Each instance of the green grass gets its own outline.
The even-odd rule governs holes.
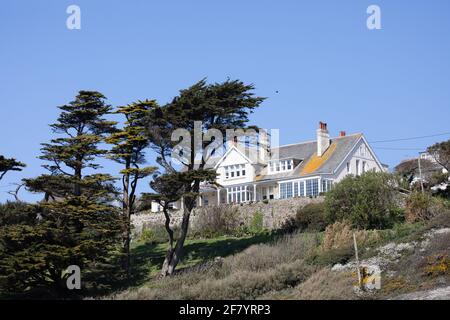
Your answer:
[[[240,237],[222,236],[211,239],[190,239],[186,240],[183,254],[176,270],[178,270],[211,260],[218,256],[225,257],[241,251],[254,244],[272,242],[276,237],[275,233],[263,232],[257,235]],[[132,275],[130,286],[138,286],[142,284],[158,274],[162,266],[166,252],[168,247],[168,243],[157,243],[138,241],[133,244],[131,249],[132,257],[131,265],[133,266]]]

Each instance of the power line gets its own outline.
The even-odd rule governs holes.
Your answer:
[[[450,135],[450,132],[446,132],[444,133],[437,134],[422,136],[413,137],[394,139],[384,140],[372,141],[368,142],[371,143],[375,143],[392,142],[401,141],[414,140],[427,138],[434,137],[442,136],[446,135]]]
[[[398,148],[382,147],[372,147],[375,149],[387,150],[391,150],[408,151],[424,151],[424,149],[420,148]]]

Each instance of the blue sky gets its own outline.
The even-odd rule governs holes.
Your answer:
[[[314,139],[318,120],[326,121],[333,136],[343,129],[349,133],[363,132],[370,141],[430,135],[450,131],[450,2],[445,0],[389,1],[260,0],[126,1],[55,1],[33,1],[3,0],[0,5],[0,154],[18,159],[28,164],[24,172],[8,174],[0,183],[0,202],[12,198],[5,192],[23,177],[34,177],[44,172],[39,155],[40,143],[48,141],[52,136],[48,124],[54,122],[58,114],[56,106],[69,102],[80,89],[98,90],[104,94],[111,105],[122,105],[137,99],[153,98],[162,103],[169,101],[178,91],[205,77],[214,82],[237,78],[255,85],[257,94],[268,98],[251,119],[263,128],[280,128],[280,142],[284,144]],[[449,135],[401,142],[377,143],[373,147],[421,149],[437,141],[449,139]],[[419,150],[397,150],[375,149],[382,162],[395,166],[402,158],[415,156]],[[71,3],[81,7],[81,30],[67,30],[66,25],[66,9]],[[367,6],[377,4],[381,7],[382,30],[367,30]],[[22,199],[32,201],[42,197],[21,192]],[[117,165],[104,161],[105,171],[117,171]]]

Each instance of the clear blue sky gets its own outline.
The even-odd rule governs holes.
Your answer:
[[[450,2],[446,0],[388,1],[259,0],[125,1],[76,0],[68,1],[33,1],[3,0],[0,6],[0,154],[19,159],[29,165],[22,173],[9,173],[0,183],[0,202],[11,198],[5,191],[12,189],[11,184],[43,173],[42,161],[36,158],[40,153],[40,143],[48,141],[52,136],[48,126],[59,115],[56,106],[69,102],[80,89],[98,90],[107,96],[111,105],[121,105],[137,99],[154,98],[161,103],[167,102],[181,89],[204,77],[212,81],[222,81],[229,77],[256,84],[256,93],[268,98],[251,120],[262,127],[280,129],[281,144],[314,139],[318,120],[326,121],[333,136],[340,130],[364,133],[369,141],[428,135],[450,131]],[[437,141],[448,139],[449,136],[373,145],[380,147],[421,149]],[[395,166],[402,158],[414,156],[418,151],[375,149],[382,162]],[[371,4],[379,4],[382,14],[382,30],[368,30],[366,26],[366,9]],[[71,3],[81,7],[81,30],[67,30],[66,25],[66,9]],[[114,171],[118,167],[107,161],[105,170]],[[21,196],[26,200],[41,199],[22,192]]]

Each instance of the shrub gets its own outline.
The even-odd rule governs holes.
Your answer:
[[[445,209],[443,202],[438,198],[433,197],[427,193],[417,192],[413,192],[407,197],[405,205],[405,218],[407,222],[420,222],[427,221],[432,219],[444,211]]]
[[[263,220],[264,222],[264,217],[262,213],[258,211],[259,212],[255,212],[250,222],[249,229],[250,233],[255,234],[262,232],[264,229]]]
[[[430,220],[427,225],[431,228],[438,227],[443,227],[450,228],[450,211],[449,209],[445,209],[443,212],[437,215]]]
[[[137,240],[149,243],[164,243],[169,241],[169,237],[166,230],[165,230],[164,226],[162,226],[148,225],[143,228],[142,232]]]
[[[315,273],[304,282],[296,287],[292,296],[287,298],[299,300],[350,300],[358,298],[353,291],[353,285],[355,280],[351,273],[352,272],[342,272],[332,271],[328,268],[324,268]]]
[[[319,240],[314,234],[296,234],[282,237],[272,244],[265,244],[253,245],[242,252],[228,258],[224,261],[222,271],[227,274],[237,270],[260,271],[272,268],[281,263],[285,263],[292,262],[296,260],[306,258],[311,250],[315,248],[319,245]]]
[[[212,207],[208,207],[197,212],[196,222],[193,228],[193,235],[210,238],[222,235],[233,235],[238,233],[241,221],[239,212],[237,208],[229,206],[214,206]]]
[[[393,175],[385,173],[368,172],[360,176],[349,176],[345,178],[339,183],[329,192],[325,195],[325,215],[328,223],[346,219],[351,223],[353,227],[364,229],[384,229],[392,227],[395,223],[401,221],[403,218],[400,211],[396,192],[394,187],[397,183]]]
[[[358,245],[367,245],[381,240],[381,233],[376,230],[353,230],[350,224],[346,221],[338,221],[333,224],[328,226],[325,231],[323,240],[321,248],[324,250],[340,249],[353,246],[353,233],[355,234],[356,240]]]
[[[298,209],[295,216],[289,219],[285,222],[281,228],[282,232],[292,233],[293,231],[306,232],[304,231],[313,232],[317,232],[324,231],[327,225],[324,213],[325,207],[325,203],[312,203]]]

